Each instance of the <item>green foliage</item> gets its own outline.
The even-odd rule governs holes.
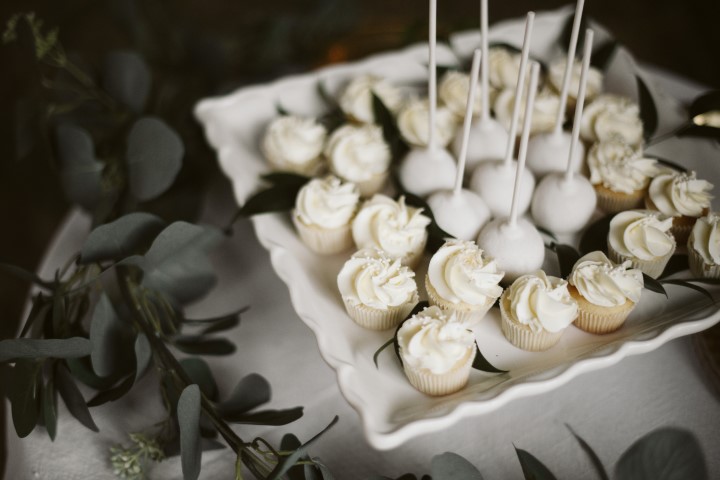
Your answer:
[[[103,194],[102,177],[104,165],[96,159],[93,139],[87,131],[81,127],[67,123],[62,123],[55,130],[58,155],[61,162],[60,172],[63,189],[69,200],[80,205],[87,210],[92,210],[99,201]]]
[[[79,262],[83,264],[105,261],[119,261],[134,253],[140,253],[140,249],[147,246],[152,239],[156,237],[165,225],[161,219],[154,215],[142,212],[134,212],[123,216],[114,221],[100,225],[90,232],[81,251]]]
[[[85,338],[79,337],[61,339],[30,339],[26,338],[10,339],[0,341],[0,362],[4,362],[22,359],[63,358],[76,358],[86,356],[90,354],[92,348],[91,341]]]
[[[556,478],[548,468],[534,456],[528,452],[522,449],[516,447],[515,450],[523,472],[524,478],[527,480],[556,480]]]
[[[180,434],[181,453],[183,477],[186,480],[194,480],[198,478],[201,466],[200,429],[201,395],[198,385],[189,385],[183,391],[179,399],[178,404],[177,412]]]
[[[146,63],[142,57],[133,51],[111,51],[105,57],[103,67],[103,87],[111,97],[123,104],[135,113],[140,113],[145,105],[151,88],[152,76]]]
[[[431,475],[434,480],[483,480],[481,473],[469,462],[461,456],[451,452],[447,452],[433,457],[431,463]]]

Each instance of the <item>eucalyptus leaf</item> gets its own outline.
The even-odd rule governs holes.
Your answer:
[[[57,151],[61,163],[60,174],[63,189],[69,200],[88,210],[93,210],[101,198],[103,193],[102,181],[103,163],[96,161],[94,143],[89,133],[81,127],[67,123],[61,123],[56,127],[55,136]]]
[[[697,116],[713,111],[720,111],[720,90],[714,90],[703,93],[694,99],[688,109],[689,116],[691,121]]]
[[[687,270],[689,267],[688,255],[675,253],[671,257],[659,278],[660,280],[673,274],[682,271]]]
[[[377,369],[378,367],[379,369],[378,362],[378,358],[381,352],[386,348],[395,342],[395,337],[391,338],[387,341],[381,346],[377,349],[373,356],[373,361]]]
[[[120,260],[133,253],[137,253],[140,248],[147,246],[152,239],[156,237],[165,225],[161,219],[154,215],[142,212],[134,212],[126,215],[110,223],[101,225],[90,232],[81,251],[80,263],[84,264],[108,260]]]
[[[121,398],[131,390],[135,382],[135,375],[132,374],[125,377],[120,383],[109,389],[99,392],[87,402],[87,407],[93,407],[117,400]]]
[[[585,255],[593,251],[601,251],[607,255],[607,238],[609,231],[610,222],[614,216],[613,214],[609,214],[590,225],[583,233],[579,243],[579,250],[582,255]]]
[[[184,145],[178,134],[161,119],[153,117],[145,117],[136,121],[129,132],[126,158],[128,167],[130,192],[139,200],[146,201],[155,198],[164,192],[171,186],[180,170],[184,153]]]
[[[52,377],[51,376],[46,383],[41,393],[42,415],[44,424],[47,432],[51,440],[54,441],[56,437],[57,429],[57,396]]]
[[[557,244],[555,243],[551,245],[552,250],[556,253],[560,268],[560,274],[562,278],[568,278],[575,264],[580,258],[579,252],[572,246],[565,244]]]
[[[427,227],[428,231],[428,239],[425,250],[432,254],[436,251],[445,243],[446,239],[453,238],[455,237],[443,230],[437,223],[430,207],[424,199],[418,196],[408,192],[404,192],[405,200],[406,204],[423,210],[423,214],[429,217],[431,221],[430,225]]]
[[[301,458],[306,454],[308,448],[314,443],[338,421],[338,417],[336,415],[328,426],[327,426],[321,431],[304,444],[296,449],[293,453],[283,458],[275,467],[267,478],[267,480],[278,480]]]
[[[383,132],[383,138],[388,145],[394,162],[399,162],[407,152],[409,148],[402,138],[394,116],[392,112],[387,107],[380,98],[373,91],[372,96],[372,106],[375,123],[381,127]]]
[[[294,451],[302,445],[298,438],[294,434],[288,433],[283,436],[281,440],[280,447],[280,451]],[[305,471],[302,465],[294,465],[286,473],[289,480],[307,480],[306,477]],[[299,461],[306,461],[310,459],[307,455],[300,458]]]
[[[86,385],[97,390],[104,390],[112,387],[117,379],[112,377],[99,377],[93,370],[89,356],[87,357],[66,359],[65,363],[74,377],[81,382]]]
[[[38,375],[40,371],[40,364],[29,360],[18,360],[7,375],[8,384],[6,388],[6,393],[11,403],[11,414],[14,427],[18,437],[23,438],[30,434],[38,422],[40,407],[39,403],[40,397]]]
[[[616,465],[614,477],[618,480],[672,480],[691,479],[698,480],[707,479],[708,475],[703,454],[700,446],[694,435],[687,431],[675,428],[665,427],[654,431],[639,439],[626,451],[622,455]]]
[[[311,178],[306,176],[290,172],[272,172],[261,175],[261,179],[275,186],[280,186],[295,187],[299,190],[303,186],[311,180]]]
[[[476,354],[472,364],[472,368],[478,370],[485,372],[492,373],[507,373],[507,371],[499,369],[491,364],[482,354],[476,341]]]
[[[194,384],[186,387],[181,394],[178,401],[177,414],[180,435],[181,455],[181,461],[183,476],[184,480],[194,480],[198,478],[201,467],[201,440],[199,427],[201,408],[201,395],[199,386]]]
[[[45,281],[35,274],[20,267],[13,265],[4,263],[0,263],[0,271],[4,272],[22,280],[38,285],[46,289],[50,289],[55,288],[51,282]]]
[[[133,112],[138,113],[142,111],[147,99],[151,85],[151,73],[145,61],[135,52],[123,50],[109,52],[104,58],[102,87],[116,100],[130,108]]]
[[[229,414],[223,415],[223,419],[231,423],[255,425],[259,425],[276,426],[285,425],[295,421],[303,416],[303,407],[295,407],[290,409],[278,410],[266,410],[254,412],[249,412],[235,415]]]
[[[0,341],[0,362],[4,362],[13,360],[26,358],[30,359],[41,358],[75,358],[87,356],[92,352],[92,346],[90,340],[80,337],[74,337],[65,339],[29,339],[25,338],[13,339],[9,339]]]
[[[575,19],[575,13],[574,9],[567,17],[563,25],[559,35],[556,41],[558,47],[567,55],[571,38],[572,30]],[[576,52],[583,52],[584,38],[583,32],[585,32],[588,27],[588,16],[582,14],[578,31],[579,33],[576,48]]]
[[[19,336],[21,338],[25,336],[33,325],[41,318],[43,322],[47,317],[51,307],[51,303],[47,301],[45,296],[40,292],[35,295],[32,302],[32,306],[24,325]]]
[[[601,461],[595,452],[587,442],[579,435],[567,424],[565,425],[580,445],[582,449],[586,454],[590,460],[596,472],[601,480],[610,480],[610,479]]]
[[[680,286],[691,289],[697,292],[702,294],[715,304],[715,299],[709,291],[704,288],[682,279],[666,279],[661,282],[661,284],[671,284]]]
[[[223,418],[231,416],[236,416],[247,412],[271,400],[271,388],[269,383],[263,376],[253,373],[242,378],[234,388],[229,397],[218,405],[218,411]]]
[[[57,389],[69,411],[81,424],[92,431],[97,432],[98,428],[93,420],[83,397],[72,377],[64,365],[58,365],[55,374],[55,378]]]
[[[643,125],[644,137],[646,141],[649,141],[655,133],[659,124],[657,107],[650,91],[644,80],[638,75],[636,75],[636,79],[638,88],[640,115]]]
[[[100,296],[92,315],[89,338],[92,345],[91,361],[93,369],[98,376],[103,377],[110,376],[118,371],[123,366],[125,349],[128,342],[124,341],[127,336],[128,326],[120,321],[107,295],[103,292]]]
[[[708,138],[713,139],[720,143],[720,128],[713,127],[709,126],[697,125],[689,125],[679,131],[675,134],[679,137],[689,136],[691,137]]]
[[[228,355],[234,353],[236,349],[235,345],[226,338],[221,338],[186,335],[179,335],[172,338],[174,346],[185,353],[196,355]]]
[[[286,116],[290,115],[290,112],[285,109],[280,103],[276,103],[276,111],[278,115],[282,116]]]
[[[239,211],[239,215],[247,217],[259,214],[291,210],[295,205],[296,197],[301,187],[286,185],[276,185],[260,191],[248,198]]]
[[[614,38],[605,42],[593,48],[593,51],[591,59],[591,65],[604,72],[608,68],[617,52],[620,45]]]
[[[136,370],[134,382],[137,383],[147,370],[152,359],[152,350],[148,339],[142,332],[136,336],[134,347],[136,362]]]
[[[525,479],[528,480],[556,480],[556,478],[548,468],[534,456],[525,450],[519,449],[515,448]]]
[[[147,288],[165,293],[180,303],[186,303],[200,298],[212,288],[216,279],[212,266],[207,257],[207,252],[219,243],[222,238],[221,232],[213,227],[195,225],[180,221],[172,223],[157,236],[147,253],[142,257],[131,257],[126,262],[136,264],[144,271],[143,284]]]
[[[661,282],[655,279],[644,273],[643,274],[644,289],[645,288],[656,293],[662,294],[667,298],[669,297],[666,291]]]
[[[673,169],[680,172],[688,173],[688,169],[682,166],[677,163],[670,160],[658,157],[654,155],[647,155],[646,153],[645,157],[655,159],[658,163]]]
[[[446,452],[442,454],[434,456],[431,461],[431,475],[433,480],[482,480],[483,476],[473,465],[460,455],[450,452]]]
[[[210,400],[216,400],[218,395],[218,388],[211,370],[207,364],[203,359],[195,357],[190,357],[180,360],[180,364],[192,382],[198,385],[202,393]]]

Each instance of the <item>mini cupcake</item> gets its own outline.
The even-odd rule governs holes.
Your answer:
[[[338,287],[346,309],[351,318],[360,326],[373,330],[385,330],[397,326],[412,310],[418,301],[417,287],[412,270],[402,265],[399,260],[388,257],[385,253],[378,249],[369,248],[356,252],[344,265],[338,275]]]
[[[382,194],[377,194],[364,203],[352,223],[352,236],[358,249],[373,247],[379,248],[386,252],[391,258],[400,258],[403,264],[413,267],[417,264],[421,257],[428,237],[427,228],[431,221],[428,217],[422,214],[422,209],[414,208],[406,205],[405,200],[402,196],[396,201]]]
[[[333,175],[320,179],[313,179],[303,186],[298,193],[295,208],[292,214],[292,220],[303,242],[312,250],[321,254],[333,254],[349,249],[353,244],[351,229],[351,222],[355,215],[359,202],[359,194],[355,185],[351,183],[344,183]]]
[[[563,56],[553,61],[550,65],[548,73],[548,77],[549,83],[557,93],[561,93],[567,62],[567,57]],[[602,91],[603,75],[601,71],[594,67],[590,67],[587,76],[587,80],[585,101],[587,105],[594,100]],[[567,101],[569,110],[574,110],[576,102],[576,96],[579,90],[580,78],[582,67],[581,61],[576,60],[573,64],[570,76]]]
[[[503,294],[500,300],[501,320],[501,327],[504,335],[512,344],[521,349],[529,351],[545,351],[557,343],[565,330],[578,316],[578,306],[568,292],[568,285],[565,280],[547,275],[539,269],[536,273],[519,276]]]
[[[451,111],[459,123],[464,119],[470,85],[470,77],[468,73],[451,70],[444,74],[438,86],[438,99],[447,109]],[[473,115],[480,115],[482,103],[481,87],[479,82],[475,93],[473,108]],[[489,85],[488,97],[491,105],[497,92]]]
[[[627,260],[631,262],[632,267],[642,270],[646,274],[653,278],[659,277],[676,249],[676,243],[670,231],[674,219],[660,213],[647,210],[633,210],[619,213],[611,220],[608,235],[608,248],[609,258],[616,263],[622,263]]]
[[[690,270],[694,276],[706,278],[720,278],[720,217],[715,213],[711,213],[706,216],[698,219],[693,228],[688,240],[688,250]]]
[[[679,244],[684,245],[687,241],[694,224],[698,218],[708,213],[712,196],[710,192],[714,186],[705,180],[697,179],[695,172],[685,173],[673,171],[661,174],[654,178],[650,184],[646,200],[646,208],[659,211],[666,215],[673,217],[671,232]]]
[[[590,180],[596,190],[598,202],[598,207],[607,213],[613,213],[642,207],[646,191],[651,179],[659,173],[656,160],[642,157],[640,153],[622,140],[618,138],[594,144],[590,150],[587,159],[590,171]]]
[[[588,254],[578,260],[574,266],[569,279],[570,286],[569,291],[578,304],[579,314],[575,324],[578,328],[591,333],[599,334],[610,333],[620,328],[639,300],[644,286],[642,272],[638,269],[632,269],[630,261],[626,261],[619,265],[612,262],[599,250]]]
[[[510,89],[514,89],[517,83],[521,58],[520,53],[501,47],[493,47],[489,48],[488,61],[489,73],[488,71],[489,82],[492,87],[499,90]],[[529,76],[529,69],[527,70],[526,85],[528,84]]]
[[[548,88],[543,88],[538,91],[534,103],[531,122],[531,135],[542,133],[547,133],[553,130],[560,104],[559,96],[552,90]],[[510,126],[515,102],[515,86],[511,88],[507,88],[501,91],[497,96],[494,102],[493,107],[497,120],[508,130]],[[525,109],[521,107],[519,115],[517,135],[520,136],[522,132],[522,127],[525,113]],[[524,105],[527,96],[523,93],[522,97]]]
[[[326,129],[313,118],[306,118],[290,115],[286,115],[274,119],[268,126],[260,145],[261,150],[271,167],[275,170],[294,172],[303,175],[311,176],[317,174],[322,168],[322,154],[327,134]]]
[[[406,104],[404,108],[400,111],[397,117],[397,124],[401,135],[408,144],[417,147],[427,147],[429,139],[429,104],[427,99],[414,99]],[[442,107],[436,108],[435,125],[435,138],[439,146],[446,147],[454,137],[457,129],[458,124],[456,118],[449,109]]]
[[[403,101],[402,92],[386,80],[380,77],[373,75],[361,75],[350,81],[339,98],[339,105],[348,118],[356,122],[369,124],[375,122],[373,103],[373,94],[375,94],[391,112],[396,113],[402,107]]]
[[[382,129],[376,125],[357,125],[347,124],[335,130],[329,139],[325,148],[324,153],[328,161],[331,172],[343,179],[354,183],[358,186],[361,196],[368,197],[380,191],[388,178],[391,155],[390,149],[383,137]]]
[[[604,142],[616,138],[633,147],[639,147],[643,141],[643,126],[640,116],[640,110],[638,105],[628,98],[612,94],[601,94],[585,107],[581,121],[581,128],[580,132],[581,138],[589,144],[597,142]]]
[[[473,334],[452,315],[448,315],[437,307],[431,306],[402,323],[397,333],[397,340],[405,374],[412,385],[422,393],[435,396],[450,394],[463,388],[467,383],[477,349]]]
[[[483,255],[483,251],[476,246],[473,241],[449,240],[431,257],[425,281],[425,285],[431,305],[436,305],[449,315],[454,313],[457,319],[469,327],[476,325],[485,315],[502,293],[502,287],[498,286],[504,275],[494,260]]]

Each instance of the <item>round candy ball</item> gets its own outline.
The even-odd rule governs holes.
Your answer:
[[[532,272],[541,268],[544,261],[545,249],[543,239],[534,225],[525,219],[518,219],[516,225],[511,225],[508,219],[494,219],[483,227],[477,239],[477,245],[489,256],[495,259],[499,269],[506,271],[502,282],[509,284],[522,275]]]
[[[490,218],[490,211],[482,198],[472,191],[462,189],[457,196],[452,190],[437,191],[426,200],[432,211],[438,226],[455,237],[462,240],[475,240],[481,228]]]
[[[470,188],[478,194],[488,206],[493,217],[502,218],[510,215],[516,172],[518,164],[515,160],[506,165],[503,161],[489,161],[481,163],[474,171],[470,183]],[[532,174],[524,168],[520,181],[518,203],[518,216],[523,215],[529,208],[535,184],[535,180]]]
[[[508,140],[508,133],[504,126],[492,118],[490,118],[485,121],[478,121],[472,124],[469,135],[466,160],[465,173],[469,175],[481,162],[491,160],[500,160],[504,158],[506,152]],[[452,145],[452,150],[455,155],[459,157],[462,144],[462,130],[460,130],[454,139]]]
[[[564,173],[555,173],[546,175],[536,189],[533,197],[531,211],[536,224],[555,233],[571,233],[579,231],[587,224],[595,210],[597,200],[596,191],[586,177],[577,174],[567,179]]]
[[[399,173],[400,182],[406,190],[416,195],[423,197],[435,191],[454,188],[457,166],[454,158],[446,149],[437,147],[433,150],[426,148],[412,148],[400,164]]]
[[[571,140],[571,135],[564,131],[557,135],[553,133],[544,133],[533,136],[529,141],[528,146],[526,164],[529,169],[534,173],[538,179],[552,172],[565,172],[569,155]],[[585,149],[582,143],[579,141],[577,147],[573,153],[573,158],[572,163],[574,172],[579,172],[582,166],[585,155]]]

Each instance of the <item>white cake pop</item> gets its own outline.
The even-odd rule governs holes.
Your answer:
[[[527,18],[522,51],[515,93],[516,100],[513,109],[509,133],[506,139],[505,155],[503,160],[481,162],[474,171],[470,181],[470,187],[484,199],[494,217],[507,217],[510,213],[510,207],[513,196],[513,187],[516,178],[517,164],[513,159],[513,155],[520,111],[522,93],[524,88],[526,70],[529,54],[530,40],[534,18],[534,12],[529,12]],[[521,215],[529,208],[535,183],[533,175],[526,169],[520,170],[519,189],[516,195],[518,208]]]
[[[593,39],[593,30],[587,30],[585,40],[585,47],[574,121],[569,152],[566,161],[566,169],[564,173],[556,172],[551,173],[544,177],[535,192],[532,203],[532,215],[538,225],[556,233],[570,233],[578,231],[585,226],[590,219],[595,209],[597,201],[596,191],[586,177],[575,173],[573,154],[580,144],[579,139],[579,134],[587,84],[587,75],[589,70]]]
[[[468,240],[475,239],[481,228],[490,218],[490,211],[480,196],[473,192],[462,188],[465,165],[467,157],[468,141],[472,120],[473,107],[480,60],[480,50],[474,50],[471,72],[471,78],[462,133],[462,140],[454,189],[450,190],[441,190],[431,195],[428,199],[428,203],[439,226],[447,232],[459,239]]]
[[[499,160],[504,157],[509,134],[503,125],[491,117],[489,111],[489,68],[487,51],[489,51],[488,42],[488,0],[481,0],[481,47],[482,53],[481,86],[481,114],[480,121],[475,123],[471,126],[469,139],[467,147],[466,173],[471,173],[480,162],[488,160]],[[459,131],[452,144],[452,151],[459,157],[463,140],[463,133]]]
[[[562,126],[565,116],[569,86],[574,62],[569,60],[566,67],[559,97],[560,101],[553,132],[537,134],[531,139],[528,148],[527,166],[534,173],[536,177],[540,178],[551,172],[564,172],[567,165],[567,161],[570,150],[571,138],[570,133],[563,131]],[[584,4],[584,0],[577,0],[575,13],[568,50],[568,59],[574,59]],[[572,167],[576,172],[580,171],[584,157],[584,147],[581,143],[575,150],[571,161]]]
[[[426,196],[435,191],[442,189],[449,189],[453,187],[457,169],[454,159],[448,151],[436,145],[435,121],[437,104],[436,69],[436,32],[437,0],[430,0],[429,57],[429,77],[428,84],[429,106],[429,120],[428,143],[427,148],[412,148],[400,165],[398,172],[400,182],[406,190],[419,196]]]
[[[531,120],[539,73],[539,63],[533,62],[531,68],[530,88],[528,94],[517,168],[516,180],[514,186],[510,217],[493,220],[482,229],[477,240],[477,245],[485,251],[488,255],[496,260],[498,267],[506,272],[504,281],[510,283],[520,276],[541,268],[544,260],[545,251],[543,239],[534,225],[525,219],[518,219],[518,196],[522,175],[525,165]]]

